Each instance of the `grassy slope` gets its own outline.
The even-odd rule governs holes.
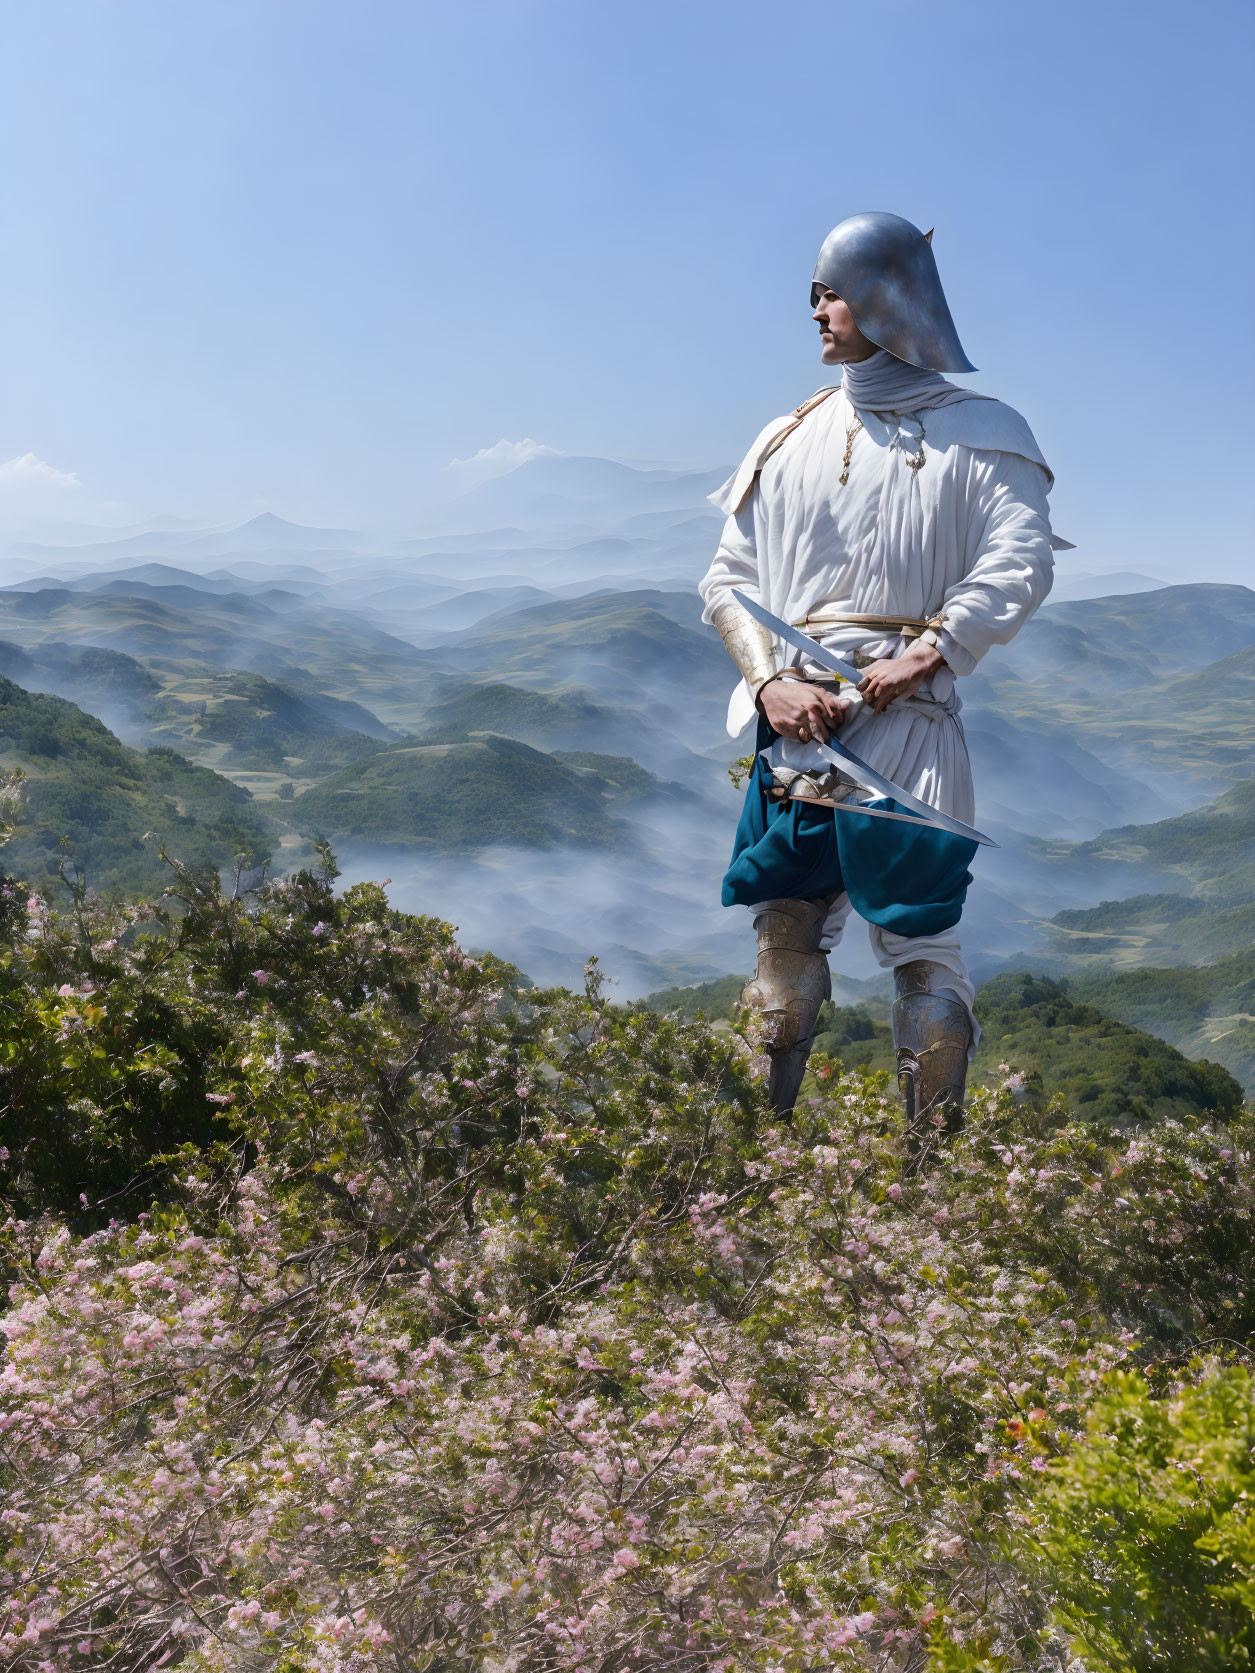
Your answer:
[[[1175,969],[1148,969],[1089,973],[1068,980],[1069,991],[1080,1000],[1090,1001],[1108,1015],[1151,1032],[1192,1057],[1206,1055],[1225,1066],[1251,1092],[1255,1092],[1255,954],[1244,952],[1202,967]]]
[[[189,864],[222,866],[241,853],[256,864],[270,852],[270,833],[247,793],[216,774],[168,750],[136,751],[122,744],[102,723],[62,698],[30,693],[0,678],[0,759],[6,769],[21,768],[27,776],[14,835],[4,851],[5,868],[29,882],[42,883],[57,875],[58,861],[71,860],[86,876],[90,886],[103,890],[158,891],[168,877],[156,847],[162,842]]]
[[[1055,970],[1076,970],[1186,965],[1230,957],[1250,947],[1255,934],[1255,780],[1241,781],[1211,804],[1171,819],[1109,831],[1085,844],[1037,843],[1038,857],[1073,869],[1088,868],[1101,880],[1109,867],[1113,897],[1093,907],[1060,911],[1051,921],[1046,952]],[[1159,891],[1120,896],[1134,874],[1160,882]]]
[[[726,653],[713,631],[682,625],[666,610],[666,595],[643,591],[609,595],[598,595],[527,609],[505,623],[494,623],[461,638],[455,646],[428,653],[434,665],[467,675],[492,674],[508,682],[544,688],[577,681],[614,700],[684,691],[689,701],[704,710],[724,707],[728,680]]]
[[[975,1006],[984,1034],[973,1065],[972,1084],[997,1075],[997,1064],[1007,1061],[1039,1078],[1044,1095],[1060,1093],[1087,1118],[1106,1124],[1136,1118],[1195,1117],[1208,1110],[1233,1108],[1242,1102],[1242,1089],[1220,1065],[1210,1061],[1194,1062],[1168,1043],[1099,1011],[1053,981],[1021,973],[1003,975],[980,989]],[[814,1051],[836,1058],[845,1066],[893,1071],[894,1057],[886,1003],[850,1007],[824,1006],[820,1019]],[[664,990],[645,1001],[651,1010],[726,1019],[736,1010],[743,978],[730,976],[690,989]]]
[[[1160,822],[1119,828],[1075,848],[1079,855],[1134,861],[1153,866],[1197,886],[1211,883],[1251,863],[1255,833],[1255,778],[1245,779],[1208,806]]]
[[[1255,773],[1255,734],[1250,725],[1251,700],[1255,693],[1255,592],[1243,587],[1199,585],[1166,588],[1145,594],[1046,606],[1009,648],[993,651],[966,687],[965,702],[1015,720],[1062,725],[1077,742],[1120,769],[1176,784],[1187,794],[1210,792]]]
[[[345,724],[337,714],[282,685],[252,673],[238,672],[202,682],[206,695],[168,695],[152,705],[149,712],[155,728],[180,732],[180,745],[191,755],[227,746],[218,765],[260,771],[283,771],[298,766],[306,777],[319,777],[383,748],[383,739]],[[356,709],[369,723],[374,717],[357,705],[345,705],[351,714]],[[376,731],[388,731],[376,722]]]
[[[119,651],[53,641],[28,649],[0,640],[0,672],[30,690],[64,697],[100,718],[133,747],[165,746],[256,791],[264,774],[275,775],[272,791],[283,777],[312,782],[396,739],[396,734],[364,706],[314,690],[300,690],[251,672],[209,673],[198,667],[184,673],[164,662],[158,674],[137,659]]]
[[[494,732],[546,751],[586,749],[595,744],[619,756],[640,748],[643,742],[641,719],[593,698],[580,688],[541,693],[496,681],[462,686],[434,705],[426,716],[425,735],[432,739],[460,737],[470,732]]]
[[[605,849],[621,847],[627,839],[608,814],[603,775],[574,767],[521,743],[492,735],[460,744],[395,745],[337,773],[294,801],[293,818],[305,829],[333,839],[455,851],[501,844],[538,848],[569,842]]]
[[[332,695],[361,702],[388,722],[412,726],[448,684],[424,653],[347,612],[327,608],[273,607],[258,599],[197,593],[187,598],[188,589],[159,589],[152,595],[96,593],[80,594],[52,588],[34,593],[0,593],[0,637],[17,643],[30,654],[49,641],[104,646],[165,668],[203,674],[213,670],[247,669],[292,686],[307,677]],[[177,603],[159,596],[173,590]]]

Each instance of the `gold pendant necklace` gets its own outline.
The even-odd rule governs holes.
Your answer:
[[[842,486],[848,485],[852,454],[855,437],[864,427],[861,419],[856,413],[853,424],[846,430],[846,442],[839,481]],[[920,422],[921,430],[917,452],[907,456],[906,461],[912,471],[918,472],[926,462],[924,425],[918,414],[914,414],[916,421]]]
[[[843,466],[839,479],[840,485],[845,486],[848,482],[854,441],[857,434],[863,427],[861,418],[855,413],[853,424],[846,430],[846,444],[843,459]]]

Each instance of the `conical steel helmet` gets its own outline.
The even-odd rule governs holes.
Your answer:
[[[844,300],[861,332],[872,342],[911,365],[945,373],[976,371],[963,350],[945,296],[928,236],[904,218],[885,212],[865,212],[849,217],[836,226],[823,243],[814,272],[811,296],[813,307],[822,289],[832,290]]]

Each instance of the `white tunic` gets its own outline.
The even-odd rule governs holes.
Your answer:
[[[962,400],[912,417],[856,413],[841,390],[816,407],[765,463],[746,502],[728,518],[715,559],[700,585],[706,622],[735,586],[793,624],[821,605],[841,612],[943,620],[937,646],[946,663],[909,703],[899,700],[878,716],[845,686],[855,703],[841,731],[842,741],[903,788],[967,823],[975,819],[974,795],[953,676],[969,673],[990,646],[1009,641],[1049,593],[1054,568],[1047,498],[1051,475],[1023,418],[995,400]],[[831,648],[893,658],[906,648],[902,637],[863,627],[839,627],[821,634]],[[742,681],[729,704],[728,730],[737,736],[754,716],[753,698]],[[711,500],[732,511],[734,478]],[[922,427],[925,461],[917,471],[907,461],[917,455]],[[848,483],[839,483],[848,448]]]

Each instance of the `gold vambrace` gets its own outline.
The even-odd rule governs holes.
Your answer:
[[[714,610],[711,620],[755,698],[761,689],[777,672],[774,638],[770,631],[733,600],[720,605]]]

